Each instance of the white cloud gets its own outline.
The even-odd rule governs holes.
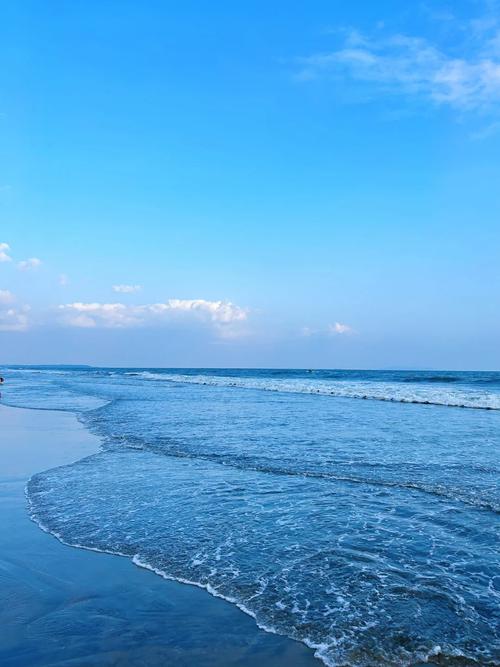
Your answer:
[[[0,309],[0,331],[25,331],[29,325],[28,313],[30,309],[27,305],[19,309],[13,308],[5,309]]]
[[[12,305],[16,300],[14,295],[9,290],[0,290],[0,331],[22,331],[27,329],[29,324],[28,318],[28,314],[30,310],[30,306],[13,307]]]
[[[0,305],[3,305],[12,303],[16,300],[14,296],[10,291],[6,290],[0,290]]]
[[[67,275],[65,274],[60,274],[58,280],[59,285],[63,287],[67,286],[69,283],[69,279]]]
[[[227,324],[247,319],[248,311],[227,301],[209,301],[201,299],[188,300],[178,299],[171,299],[163,304],[155,304],[145,307],[155,313],[176,312],[191,313],[206,316],[213,322]]]
[[[20,261],[17,265],[18,269],[25,271],[36,269],[42,264],[41,260],[35,257],[26,260]]]
[[[326,327],[317,328],[313,328],[306,326],[300,330],[300,335],[306,337],[321,337],[339,335],[352,334],[356,333],[352,327],[344,323],[336,322],[334,324],[330,324]]]
[[[138,325],[142,323],[140,315],[136,308],[127,306],[120,303],[88,303],[77,302],[69,304],[60,305],[59,310],[65,315],[64,319],[65,323],[71,326],[87,328],[101,326],[111,328],[118,328]]]
[[[498,22],[484,21],[469,26],[467,38],[461,36],[464,31],[462,26],[456,25],[457,38],[453,52],[446,47],[440,47],[423,38],[398,34],[382,37],[367,37],[356,31],[349,32],[338,49],[329,52],[316,54],[301,59],[299,77],[304,80],[328,77],[348,79],[363,82],[374,93],[406,95],[464,111],[492,111],[500,100],[500,28]],[[482,32],[479,39],[467,39],[474,28],[476,32],[480,24]],[[457,56],[457,43],[460,50]]]
[[[352,334],[354,331],[349,325],[337,322],[333,323],[335,324],[330,324],[328,328],[328,332],[332,335]]]
[[[312,328],[307,326],[303,326],[300,331],[300,335],[306,337],[310,337],[315,335],[319,333],[318,330]]]
[[[128,294],[135,293],[139,292],[142,288],[142,286],[138,285],[119,284],[121,285],[113,285],[112,288],[114,292]]]
[[[0,243],[0,262],[7,262],[12,260],[12,259],[9,254],[10,248],[10,246],[6,243]]]
[[[201,299],[190,300],[178,299],[170,299],[164,303],[160,303],[132,306],[119,303],[86,303],[78,302],[60,305],[58,309],[62,316],[63,323],[69,326],[85,328],[103,327],[108,328],[124,328],[151,325],[182,320],[187,318],[211,325],[220,335],[229,337],[237,334],[234,326],[246,320],[248,315],[248,310],[226,301],[209,301]]]

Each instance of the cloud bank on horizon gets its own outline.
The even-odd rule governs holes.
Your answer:
[[[131,306],[120,303],[86,303],[78,302],[59,305],[58,309],[62,316],[62,322],[69,326],[81,328],[93,328],[97,327],[112,328],[123,328],[160,325],[166,323],[171,323],[180,316],[187,316],[199,322],[212,324],[223,335],[232,331],[235,336],[237,332],[232,326],[248,319],[248,310],[227,301],[210,301],[202,299],[170,299],[164,303],[157,303]]]
[[[167,324],[181,324],[209,325],[217,336],[231,338],[246,332],[238,326],[247,320],[250,310],[224,300],[211,301],[204,299],[169,299],[163,303],[128,305],[121,303],[77,302],[48,306],[43,313],[38,315],[36,322],[29,317],[32,308],[26,304],[15,306],[18,298],[9,290],[0,288],[0,331],[25,331],[34,326],[60,325],[78,328],[124,328],[161,326]],[[43,263],[37,257],[18,262],[17,267],[25,272],[38,268]],[[115,292],[125,294],[135,294],[142,289],[140,285],[117,284],[112,287]],[[4,262],[12,261],[9,244],[2,242],[0,246],[0,260]],[[66,274],[59,274],[58,279],[59,286],[67,287],[68,281]]]
[[[14,308],[17,298],[10,290],[0,289],[0,331],[25,331],[34,326],[61,326],[85,329],[121,329],[143,327],[157,327],[176,324],[202,326],[208,326],[217,337],[230,339],[249,335],[249,330],[241,325],[247,322],[251,313],[251,309],[237,305],[227,300],[188,299],[172,298],[160,303],[140,304],[131,305],[118,302],[107,303],[78,301],[48,306],[43,313],[38,313],[36,318],[30,319],[31,306],[24,304]],[[124,294],[135,294],[142,290],[141,285],[115,284],[112,291]],[[327,333],[344,334],[354,332],[350,326],[336,322],[325,329]],[[25,271],[38,268],[43,263],[37,258],[18,262],[17,267]],[[58,274],[58,285],[65,287],[69,283],[66,274]],[[0,243],[0,250],[6,253],[11,251],[8,243]],[[13,259],[9,255],[6,261]]]

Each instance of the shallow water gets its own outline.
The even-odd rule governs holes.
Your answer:
[[[99,441],[78,424],[71,413],[7,408],[0,405],[0,458],[2,462],[0,481],[0,661],[1,667],[76,667],[167,667],[221,667],[310,667],[318,664],[308,647],[284,637],[259,631],[251,617],[241,613],[233,605],[214,598],[201,589],[165,581],[134,565],[129,559],[77,549],[68,548],[40,530],[26,513],[25,485],[29,475],[46,467],[67,464],[100,450]]]
[[[230,600],[255,618],[259,625],[308,643],[328,665],[413,665],[423,661],[452,665],[499,664],[499,629],[500,568],[498,548],[499,525],[500,373],[196,370],[57,368],[45,369],[9,369],[3,399],[8,403],[33,407],[72,410],[103,440],[103,451],[77,463],[35,475],[27,486],[32,514],[39,523],[68,543],[131,556],[136,563],[169,577],[194,583]]]

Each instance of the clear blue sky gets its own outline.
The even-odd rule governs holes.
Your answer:
[[[500,368],[500,12],[496,2],[476,1],[408,3],[399,1],[235,2],[102,1],[41,3],[28,0],[2,3],[0,88],[0,245],[0,284],[0,362],[130,365]]]

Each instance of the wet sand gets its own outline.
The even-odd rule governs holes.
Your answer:
[[[28,517],[24,490],[27,479],[36,472],[75,461],[99,450],[99,441],[82,427],[72,414],[11,408],[0,405],[0,629],[0,663],[4,667],[70,666],[189,667],[315,667],[321,664],[308,648],[297,642],[258,630],[253,620],[235,607],[194,587],[164,580],[152,573],[134,566],[129,559],[68,547],[38,528]]]

